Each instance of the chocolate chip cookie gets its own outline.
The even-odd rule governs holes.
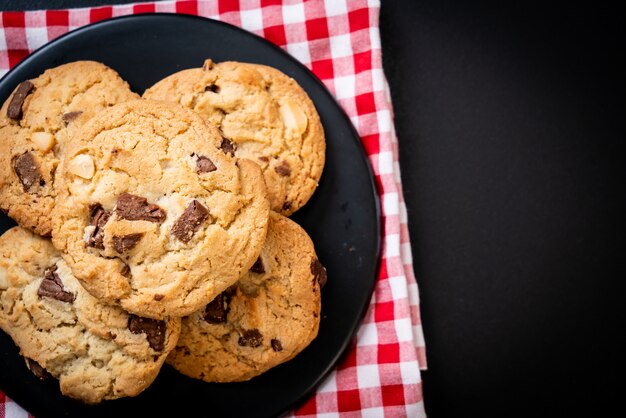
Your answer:
[[[24,357],[30,370],[40,379],[53,378],[58,379],[61,391],[65,395],[92,404],[105,400],[137,395],[151,384],[177,340],[180,332],[180,318],[155,320],[129,314],[120,308],[102,303],[85,291],[59,253],[48,240],[16,226],[0,236],[0,328],[10,335]]]
[[[229,142],[223,139],[215,126],[208,124],[194,112],[174,103],[138,100],[114,106],[100,113],[83,126],[80,136],[73,136],[56,175],[58,196],[53,217],[53,243],[64,255],[74,274],[95,297],[120,305],[131,313],[158,319],[169,316],[185,316],[201,308],[234,283],[249,269],[257,258],[265,238],[269,213],[269,201],[260,168],[254,162],[234,157]]]
[[[306,93],[294,80],[275,68],[262,65],[238,62],[224,62],[216,64],[207,59],[202,68],[187,69],[176,73],[160,81],[144,92],[143,98],[173,101],[196,111],[205,119],[218,125],[223,135],[235,145],[236,155],[253,160],[261,166],[268,189],[272,209],[284,215],[288,216],[304,205],[315,191],[321,176],[325,161],[325,136],[316,108]]]
[[[326,270],[317,258],[312,241],[304,230],[294,222],[276,213],[271,213],[266,242],[260,256],[250,270],[233,286],[221,294],[203,309],[183,319],[181,335],[175,349],[171,352],[166,361],[184,375],[210,382],[226,382],[247,380],[291,359],[303,350],[317,336],[320,318],[320,288],[326,281]]]
[[[51,211],[54,205],[56,194],[54,188],[55,172],[67,137],[79,132],[82,125],[97,112],[114,104],[138,98],[114,70],[100,63],[91,61],[77,61],[47,70],[37,78],[21,82],[0,110],[0,208],[22,226],[42,235],[49,235],[51,231]]]

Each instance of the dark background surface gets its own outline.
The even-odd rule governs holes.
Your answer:
[[[623,234],[624,154],[620,150],[625,134],[624,10],[615,2],[533,4],[528,2],[501,3],[382,0],[381,25],[384,68],[391,87],[415,266],[420,288],[429,370],[423,373],[425,406],[429,417],[470,416],[563,416],[567,414],[600,416],[617,406],[624,369],[623,295],[616,287],[624,279]],[[0,9],[31,9],[119,3],[127,1],[30,1],[0,2]]]

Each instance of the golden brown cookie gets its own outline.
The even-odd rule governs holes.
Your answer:
[[[272,211],[265,245],[259,258],[252,268],[232,287],[220,295],[202,310],[183,319],[181,335],[177,345],[166,361],[184,375],[210,382],[226,382],[247,380],[291,359],[303,350],[317,336],[320,318],[320,287],[326,282],[326,271],[317,258],[312,241],[304,230],[294,222]]]
[[[234,157],[227,141],[223,140],[215,126],[206,124],[198,114],[177,104],[144,100],[136,100],[109,108],[90,120],[69,143],[57,177],[58,202],[54,212],[53,244],[62,251],[74,274],[94,296],[118,304],[130,312],[157,319],[169,316],[185,316],[201,308],[236,281],[256,260],[265,239],[269,209],[266,189],[260,169],[255,163]]]
[[[55,173],[67,137],[79,131],[84,122],[104,108],[138,97],[114,70],[100,63],[91,61],[77,61],[47,70],[37,78],[20,83],[0,111],[0,208],[22,226],[42,235],[49,235],[51,230],[50,214],[54,204],[56,194],[54,188]]]
[[[120,308],[102,303],[88,293],[73,276],[69,267],[48,239],[42,238],[16,226],[0,237],[0,328],[10,335],[26,360],[29,369],[40,378],[56,378],[64,395],[90,403],[96,403],[105,400],[137,395],[150,385],[159,372],[168,353],[173,349],[180,332],[180,319],[153,320],[129,314]]]
[[[304,90],[294,80],[275,68],[262,65],[238,62],[224,62],[216,64],[208,59],[201,68],[183,70],[163,79],[144,92],[144,98],[177,102],[199,113],[203,118],[216,124],[224,136],[236,144],[236,155],[256,161],[261,167],[268,189],[272,209],[284,215],[288,216],[304,205],[315,191],[321,176],[325,161],[325,136],[316,108]]]

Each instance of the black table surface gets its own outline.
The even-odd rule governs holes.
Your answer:
[[[418,278],[429,369],[423,373],[424,402],[429,417],[479,416],[559,416],[586,413],[596,416],[620,406],[617,379],[623,376],[622,294],[616,290],[624,276],[619,216],[623,214],[624,155],[619,151],[625,132],[624,14],[618,2],[552,2],[548,4],[524,2],[405,1],[383,0],[380,19],[384,68],[390,84],[399,141],[402,174],[416,274]],[[27,0],[0,2],[0,11],[121,3],[128,1]]]

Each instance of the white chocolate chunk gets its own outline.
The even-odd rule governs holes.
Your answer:
[[[95,166],[92,157],[86,154],[80,154],[75,157],[70,162],[68,166],[68,170],[72,173],[76,175],[85,179],[91,179],[95,172]]]
[[[45,132],[34,132],[31,136],[31,140],[41,151],[46,152],[53,148],[56,142],[55,137],[51,133]]]
[[[308,119],[306,115],[300,106],[291,100],[287,100],[280,108],[280,112],[281,118],[286,127],[289,129],[295,130],[298,134],[302,135],[305,131],[307,127],[308,123]]]
[[[97,226],[89,225],[84,228],[84,232],[83,239],[86,244],[87,242],[88,244],[89,240],[95,231]]]

